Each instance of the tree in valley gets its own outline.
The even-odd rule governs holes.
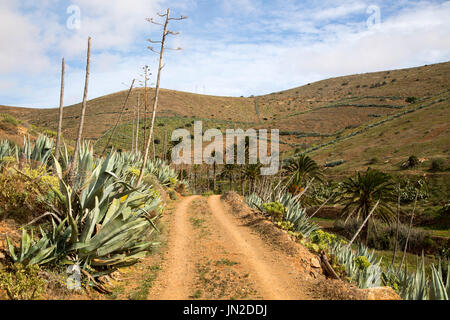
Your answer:
[[[316,182],[317,181],[322,181],[323,175],[319,166],[315,161],[308,156],[304,155],[294,158],[289,159],[284,166],[284,171],[288,174],[290,182],[289,183],[289,191],[293,194],[297,194],[301,192],[306,188],[308,181],[314,178]]]
[[[392,180],[391,176],[382,172],[370,168],[364,173],[358,172],[356,177],[346,179],[342,184],[336,199],[336,203],[340,203],[344,205],[342,213],[344,215],[356,217],[357,219],[361,218],[366,222],[361,229],[361,238],[363,243],[367,245],[369,236],[370,226],[370,222],[374,217],[378,217],[388,223],[390,223],[394,213],[390,204],[396,201],[396,194],[395,185]]]

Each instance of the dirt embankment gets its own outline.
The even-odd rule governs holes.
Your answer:
[[[280,252],[278,261],[290,261],[293,269],[297,273],[304,279],[304,289],[312,299],[343,300],[394,300],[399,299],[398,295],[390,288],[386,287],[362,290],[348,283],[338,280],[327,279],[322,271],[318,257],[313,254],[290,236],[284,231],[278,228],[270,221],[256,211],[248,207],[240,196],[235,193],[227,193],[221,197],[240,224],[249,227],[254,231],[269,244]]]

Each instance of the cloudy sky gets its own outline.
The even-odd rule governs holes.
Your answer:
[[[173,48],[182,47],[184,51],[168,51],[162,78],[162,87],[205,94],[235,96],[264,94],[299,86],[311,82],[335,76],[417,66],[450,60],[450,1],[319,0],[96,0],[0,0],[0,105],[9,105],[33,107],[56,107],[59,101],[60,59],[66,57],[66,105],[80,102],[83,93],[87,38],[92,37],[92,61],[89,99],[127,88],[133,78],[142,79],[142,66],[147,65],[154,71],[157,67],[157,56],[148,50],[146,39],[160,37],[160,29],[144,20],[170,7],[174,16],[185,15],[190,19],[171,22],[170,29],[181,33],[171,38],[168,45]],[[155,83],[155,73],[150,81]]]

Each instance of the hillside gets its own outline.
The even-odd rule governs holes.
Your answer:
[[[373,167],[381,167],[385,170],[397,170],[410,155],[416,155],[429,168],[432,159],[450,157],[450,113],[449,92],[439,96],[415,104],[406,109],[412,112],[396,117],[389,117],[386,122],[371,127],[365,126],[342,134],[342,139],[333,144],[319,148],[319,150],[313,151],[309,154],[321,163],[328,163],[338,160],[342,160],[346,162],[334,171],[354,170],[363,168],[370,164]],[[354,136],[345,138],[355,132]]]
[[[193,120],[204,119],[204,127],[227,128],[276,128],[281,130],[281,150],[290,155],[317,148],[326,143],[333,142],[332,146],[315,151],[311,154],[323,163],[339,159],[348,160],[344,169],[354,165],[362,166],[370,159],[377,157],[383,162],[388,161],[392,166],[412,151],[422,157],[446,156],[450,147],[448,136],[448,90],[450,86],[450,62],[415,68],[354,75],[325,80],[289,90],[256,97],[240,98],[208,96],[162,89],[156,130],[157,152],[161,152],[163,138],[174,129],[180,127],[191,128]],[[107,134],[117,119],[127,92],[122,91],[89,101],[84,134],[85,139],[98,140],[99,146],[105,143]],[[35,109],[0,106],[0,113],[8,113],[41,129],[57,130],[57,109]],[[117,134],[112,141],[116,148],[127,149],[131,147],[132,124],[139,94],[143,102],[144,89],[138,87],[133,92],[127,106],[127,113],[123,118]],[[67,139],[74,139],[78,123],[81,104],[65,107],[64,113],[63,134]],[[384,123],[362,134],[358,134],[342,141],[338,140],[379,121]],[[423,104],[428,104],[437,99],[443,100],[419,110],[415,110]],[[149,118],[154,91],[149,90]],[[406,102],[408,97],[415,97],[413,103]],[[390,122],[391,116],[402,114]],[[415,111],[405,115],[401,115],[408,110]],[[139,127],[144,128],[144,119]],[[141,105],[141,120],[143,110]]]

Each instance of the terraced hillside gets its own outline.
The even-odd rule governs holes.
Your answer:
[[[359,127],[354,129],[344,131],[339,137],[326,143],[307,150],[313,158],[324,164],[342,160],[346,162],[333,171],[352,171],[365,168],[369,165],[373,167],[383,167],[383,170],[398,170],[403,162],[411,155],[417,156],[425,168],[429,168],[432,160],[450,157],[450,91],[414,104],[395,114]]]
[[[450,62],[416,68],[355,75],[324,80],[301,87],[257,97],[240,98],[208,96],[169,90],[163,90],[161,94],[156,132],[157,152],[162,152],[162,142],[167,134],[177,127],[192,128],[193,120],[205,120],[205,127],[230,128],[276,128],[281,130],[281,149],[288,155],[304,152],[341,139],[363,129],[368,125],[381,122],[435,100],[444,99],[427,107],[422,111],[410,115],[410,122],[421,121],[421,126],[432,132],[441,132],[438,137],[445,136],[446,130],[441,128],[448,113],[448,102],[446,93],[450,87]],[[117,119],[127,92],[123,91],[89,101],[84,134],[85,138],[98,141],[101,146]],[[9,113],[40,128],[55,130],[57,126],[57,109],[37,109],[6,107],[0,107],[0,113]],[[117,135],[113,138],[113,145],[118,148],[127,149],[131,147],[132,124],[138,99],[143,102],[144,90],[140,88],[133,91]],[[65,107],[64,122],[64,136],[68,139],[73,139],[77,128],[81,104]],[[327,151],[315,151],[320,160],[327,161],[337,157],[350,158],[360,153],[352,152],[337,154],[327,147]],[[395,134],[369,143],[379,143],[380,147],[404,141],[397,138]],[[146,116],[150,117],[153,89],[148,94],[149,105]],[[145,108],[141,104],[141,134],[146,124],[142,117]],[[367,157],[375,155],[366,152],[364,147],[359,147],[367,154],[357,160],[362,163]],[[440,117],[434,117],[434,108],[442,108]],[[417,138],[413,127],[411,126],[410,139]],[[430,149],[427,145],[423,144],[425,155]],[[402,151],[397,151],[397,155],[403,155]],[[434,145],[434,137],[429,144]],[[436,142],[445,145],[446,141]]]

